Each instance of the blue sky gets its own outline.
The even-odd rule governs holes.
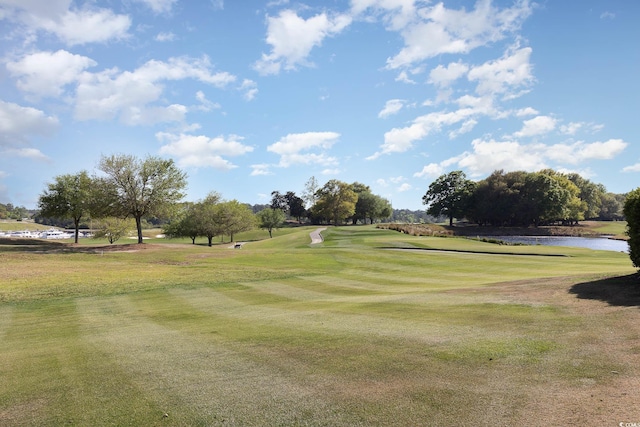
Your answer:
[[[496,169],[534,171],[549,167],[563,172],[576,172],[618,194],[630,191],[640,184],[639,106],[640,84],[640,3],[634,0],[534,1],[525,0],[463,1],[382,0],[268,1],[238,0],[126,0],[122,1],[0,0],[0,202],[35,207],[40,194],[57,175],[95,169],[101,156],[122,153],[142,157],[156,155],[173,159],[189,175],[188,200],[202,199],[211,190],[249,204],[268,203],[272,191],[303,193],[305,182],[313,175],[321,185],[331,179],[368,184],[374,193],[388,198],[395,208],[425,209],[420,200],[435,177],[452,170],[463,170],[470,179],[480,180]]]

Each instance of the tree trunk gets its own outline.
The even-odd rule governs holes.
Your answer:
[[[449,218],[449,226],[452,227],[453,225],[453,215],[450,215]]]
[[[208,239],[208,246],[211,247],[212,247],[212,242],[213,236],[209,236],[207,237]]]
[[[75,239],[75,244],[78,244],[79,230],[79,226],[80,218],[74,218],[74,227],[75,231],[74,235]]]
[[[134,219],[136,220],[136,224],[138,237],[138,244],[142,244],[143,242],[142,230],[141,221],[141,217],[138,216]]]

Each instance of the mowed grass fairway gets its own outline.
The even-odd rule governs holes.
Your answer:
[[[330,228],[323,232],[324,243],[310,246],[309,232],[316,227],[304,227],[233,250],[226,243],[212,247],[170,243],[121,246],[119,251],[89,246],[0,244],[0,425],[165,426],[402,426],[425,425],[485,426],[612,425],[640,421],[640,322],[638,281],[627,254],[556,247],[502,246],[458,238],[416,237],[366,226]]]

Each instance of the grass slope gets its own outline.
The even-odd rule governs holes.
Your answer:
[[[126,245],[116,252],[103,247],[49,245],[0,248],[0,426],[42,425],[255,425],[345,426],[370,425],[555,425],[564,424],[601,425],[639,419],[634,390],[640,383],[640,321],[634,271],[626,254],[557,247],[506,247],[458,238],[416,237],[370,227],[330,228],[323,232],[324,243],[310,246],[309,227],[292,230],[270,239],[248,243],[241,250],[185,244]]]

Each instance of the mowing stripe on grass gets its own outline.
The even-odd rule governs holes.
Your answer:
[[[0,377],[3,385],[0,389],[0,425],[103,425],[128,423],[141,425],[146,423],[146,419],[138,417],[138,412],[153,411],[155,406],[140,396],[140,390],[130,387],[126,376],[120,372],[111,360],[82,341],[79,330],[79,319],[73,303],[67,301],[42,303],[15,309],[13,322],[2,342],[8,349],[0,353]],[[157,414],[161,409],[155,408]],[[110,406],[103,405],[108,401]]]
[[[325,275],[323,276],[317,275],[315,276],[307,276],[301,279],[306,281],[325,285],[335,289],[343,288],[350,289],[356,292],[360,292],[364,294],[377,293],[394,293],[398,291],[384,284],[377,284],[367,281],[356,280],[342,277],[342,274],[340,277]]]
[[[0,344],[7,330],[10,326],[12,322],[13,313],[14,311],[13,307],[4,305],[5,306],[0,306]]]
[[[308,301],[332,299],[335,297],[326,293],[320,292],[303,287],[298,286],[300,280],[294,279],[288,279],[286,282],[280,281],[242,282],[243,285],[259,291],[266,292],[286,298],[290,298],[299,301]]]
[[[266,327],[277,327],[300,331],[312,331],[318,333],[337,334],[345,334],[362,338],[375,336],[410,340],[427,344],[431,344],[470,339],[483,333],[482,327],[466,324],[456,326],[441,322],[437,319],[406,319],[400,320],[387,317],[357,313],[352,306],[340,313],[340,304],[334,301],[328,302],[304,303],[273,307],[258,305],[246,305],[220,292],[205,288],[190,290],[172,289],[171,294],[181,297],[195,309],[205,313],[234,318]]]
[[[261,364],[234,350],[227,340],[221,340],[215,329],[221,326],[196,315],[190,321],[192,314],[184,312],[177,300],[175,305],[165,298],[171,295],[153,294],[146,299],[138,295],[134,304],[129,297],[85,299],[78,302],[87,327],[85,339],[117,358],[122,368],[128,371],[132,379],[142,387],[147,395],[163,404],[173,423],[187,425],[300,425],[311,424],[313,420],[322,420],[328,425],[358,425],[357,420],[341,415],[334,410],[332,404],[315,395],[311,387],[283,376],[271,366]],[[174,321],[195,328],[199,333],[194,335],[169,327]],[[165,307],[164,302],[175,308]],[[183,412],[185,408],[189,408],[188,414]],[[156,321],[148,317],[151,313]]]

